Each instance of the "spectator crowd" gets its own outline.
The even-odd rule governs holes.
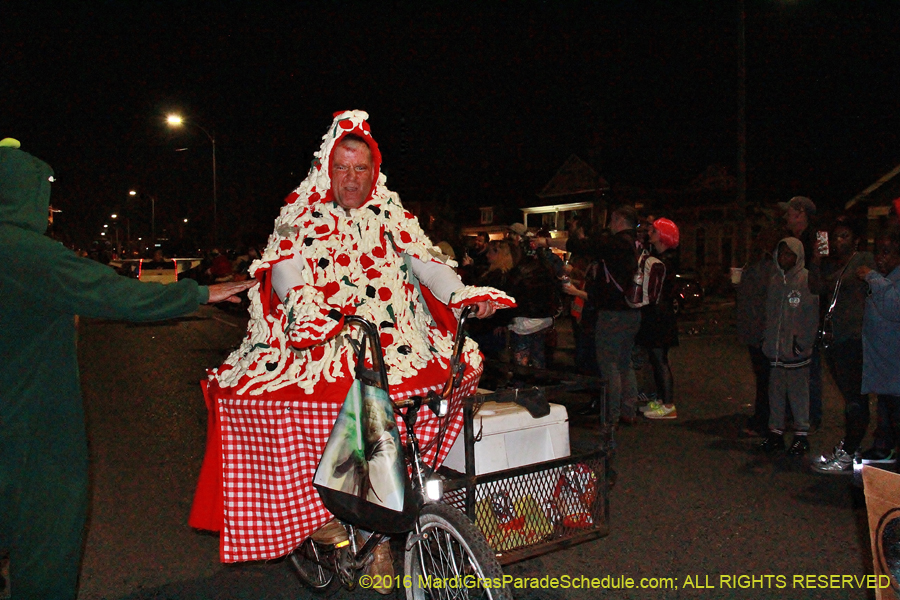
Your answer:
[[[822,426],[823,365],[827,369],[844,401],[844,434],[831,451],[812,460],[812,469],[825,474],[851,474],[854,462],[894,467],[900,430],[900,229],[895,218],[874,236],[874,253],[867,250],[866,222],[846,215],[822,219],[813,200],[800,195],[778,205],[783,212],[783,228],[769,227],[755,233],[747,262],[735,282],[737,334],[747,349],[755,380],[755,403],[744,433],[762,438],[757,447],[761,452],[803,455],[809,451],[808,437]],[[498,359],[504,354],[518,366],[547,368],[547,345],[554,343],[554,320],[570,317],[575,345],[574,368],[582,374],[599,376],[604,384],[605,403],[598,394],[581,413],[602,414],[608,426],[631,425],[642,419],[669,420],[678,418],[669,350],[678,345],[676,281],[680,235],[678,226],[667,218],[642,218],[630,205],[612,209],[607,228],[594,228],[576,217],[569,221],[564,253],[545,228],[532,233],[522,222],[511,225],[503,239],[491,240],[487,233],[478,233],[466,249],[456,252],[464,282],[500,288],[516,298],[520,306],[479,324],[473,334],[488,357]],[[870,424],[869,393],[878,396],[872,448],[860,448]],[[634,363],[645,362],[651,368],[645,391],[639,388]]]
[[[827,367],[844,402],[844,434],[833,450],[812,460],[812,469],[823,474],[851,474],[855,456],[858,463],[894,467],[900,420],[900,322],[900,231],[895,220],[875,236],[874,254],[866,250],[866,224],[844,214],[829,221],[817,220],[817,207],[811,199],[798,196],[783,204],[785,231],[764,231],[756,237],[750,258],[737,285],[736,322],[740,341],[747,346],[756,382],[755,409],[747,424],[746,433],[763,437],[758,449],[767,453],[783,451],[796,456],[809,452],[808,434],[816,432],[822,424],[822,365]],[[864,451],[860,448],[870,423],[869,394],[877,395],[877,420],[872,448]],[[788,430],[794,433],[789,447],[783,438]]]

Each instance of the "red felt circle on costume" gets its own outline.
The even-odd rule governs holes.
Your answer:
[[[380,246],[376,246],[372,251],[372,255],[376,257],[377,258],[383,258],[387,255],[384,248]]]
[[[379,298],[383,301],[389,301],[392,295],[390,289],[386,287],[381,287],[378,291]]]
[[[360,263],[363,268],[367,269],[371,267],[375,264],[373,260],[367,255],[362,255],[360,258]]]
[[[383,348],[387,348],[389,346],[393,343],[393,337],[390,333],[380,332],[380,341]]]
[[[332,281],[326,284],[323,289],[323,293],[326,299],[330,297],[337,293],[340,289],[340,283]]]
[[[366,273],[366,275],[369,280],[373,280],[381,277],[381,272],[376,269],[369,269]]]
[[[279,248],[282,250],[290,250],[293,246],[293,242],[292,242],[288,240],[282,240],[279,244]]]
[[[400,238],[401,242],[405,244],[409,244],[412,240],[412,238],[410,234],[406,231],[401,231],[400,234]]]
[[[350,265],[351,261],[348,255],[344,254],[340,254],[335,259],[337,264],[341,266],[346,267]]]
[[[339,124],[342,129],[352,129],[354,126],[353,122],[349,119],[347,119],[340,121]]]
[[[313,346],[310,350],[310,359],[313,361],[318,361],[324,356],[325,350],[324,346],[321,344]]]

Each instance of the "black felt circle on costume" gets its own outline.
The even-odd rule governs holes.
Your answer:
[[[328,312],[328,316],[332,319],[336,321],[339,321],[342,317],[343,315],[336,309],[332,309]]]
[[[370,206],[366,207],[369,208],[375,215],[379,215],[381,211],[381,210],[379,207],[375,206]]]
[[[303,243],[307,246],[311,246],[314,240],[313,238],[307,237],[305,239],[304,237]]]
[[[402,345],[397,348],[398,352],[404,355],[406,355],[410,354],[412,350],[410,345]]]
[[[277,362],[270,362],[266,363],[266,369],[271,372],[275,370],[277,368],[278,364]]]
[[[326,258],[323,257],[319,259],[318,263],[318,267],[322,269],[323,269],[327,267],[330,261]]]
[[[390,321],[382,321],[378,326],[382,329],[388,328],[392,328],[394,327],[394,323]]]
[[[376,294],[376,291],[374,287],[370,285],[367,285],[366,290],[366,295],[370,298],[374,298]]]

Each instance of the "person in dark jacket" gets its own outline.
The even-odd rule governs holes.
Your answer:
[[[113,269],[78,255],[45,236],[53,171],[47,164],[20,149],[18,141],[7,138],[0,142],[0,261],[5,267],[0,274],[0,425],[0,548],[9,549],[12,598],[75,599],[88,503],[88,453],[77,363],[75,316],[140,321],[166,319],[194,312],[201,303],[238,300],[233,295],[254,285],[254,281],[203,287],[188,279],[171,284],[145,283],[117,275]]]
[[[846,218],[838,218],[829,231],[829,255],[823,259],[816,244],[809,267],[810,290],[825,299],[826,309],[823,325],[829,333],[830,340],[822,340],[825,361],[844,400],[845,429],[843,439],[830,454],[824,454],[812,462],[813,470],[825,474],[853,474],[853,456],[858,449],[867,431],[870,419],[868,394],[861,394],[863,361],[862,328],[866,299],[869,289],[867,283],[855,275],[859,267],[875,268],[873,253],[858,251],[859,237],[854,223]]]
[[[774,252],[778,239],[778,232],[772,229],[764,229],[754,239],[748,264],[742,269],[740,280],[736,286],[735,323],[739,341],[747,347],[756,385],[755,392],[754,413],[749,418],[744,432],[748,435],[757,436],[765,436],[768,430],[769,410],[768,390],[770,365],[762,350],[765,331],[765,320],[766,302],[768,286],[777,268],[774,258]]]
[[[563,293],[583,298],[586,302],[582,312],[582,323],[593,324],[596,356],[601,378],[607,383],[607,422],[614,427],[619,423],[623,400],[636,400],[637,393],[635,375],[631,363],[635,337],[640,325],[641,314],[639,310],[630,308],[625,301],[624,288],[633,277],[637,266],[635,229],[637,224],[637,211],[631,206],[620,206],[611,213],[609,232],[601,235],[594,245],[594,251],[597,261],[593,266],[585,290],[580,290],[568,283],[562,286]],[[599,402],[595,399],[586,411],[599,412]]]
[[[531,253],[522,257],[510,273],[506,288],[500,288],[517,299],[518,306],[511,311],[512,319],[509,325],[511,347],[515,365],[546,369],[545,337],[549,329],[553,327],[553,320],[556,315],[559,283],[548,267],[537,254]]]
[[[678,255],[676,250],[680,241],[680,232],[675,223],[668,219],[660,218],[650,224],[648,241],[652,249],[652,255],[662,261],[665,266],[665,274],[658,302],[649,304],[641,308],[641,324],[635,339],[636,344],[646,349],[653,372],[657,393],[657,400],[652,402],[642,409],[644,416],[650,419],[677,419],[677,412],[674,402],[674,382],[668,359],[669,348],[678,346],[678,331],[675,310],[675,275],[678,270]]]

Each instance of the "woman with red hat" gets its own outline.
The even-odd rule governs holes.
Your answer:
[[[652,255],[661,260],[667,269],[658,302],[641,307],[641,325],[635,339],[635,344],[648,350],[649,361],[653,371],[657,394],[657,400],[640,409],[646,418],[653,419],[677,419],[677,412],[673,398],[673,378],[668,359],[669,348],[678,345],[678,332],[674,301],[675,297],[674,283],[678,265],[678,254],[676,250],[680,240],[680,231],[673,221],[665,218],[660,218],[651,222],[649,230],[649,241],[652,248]]]

